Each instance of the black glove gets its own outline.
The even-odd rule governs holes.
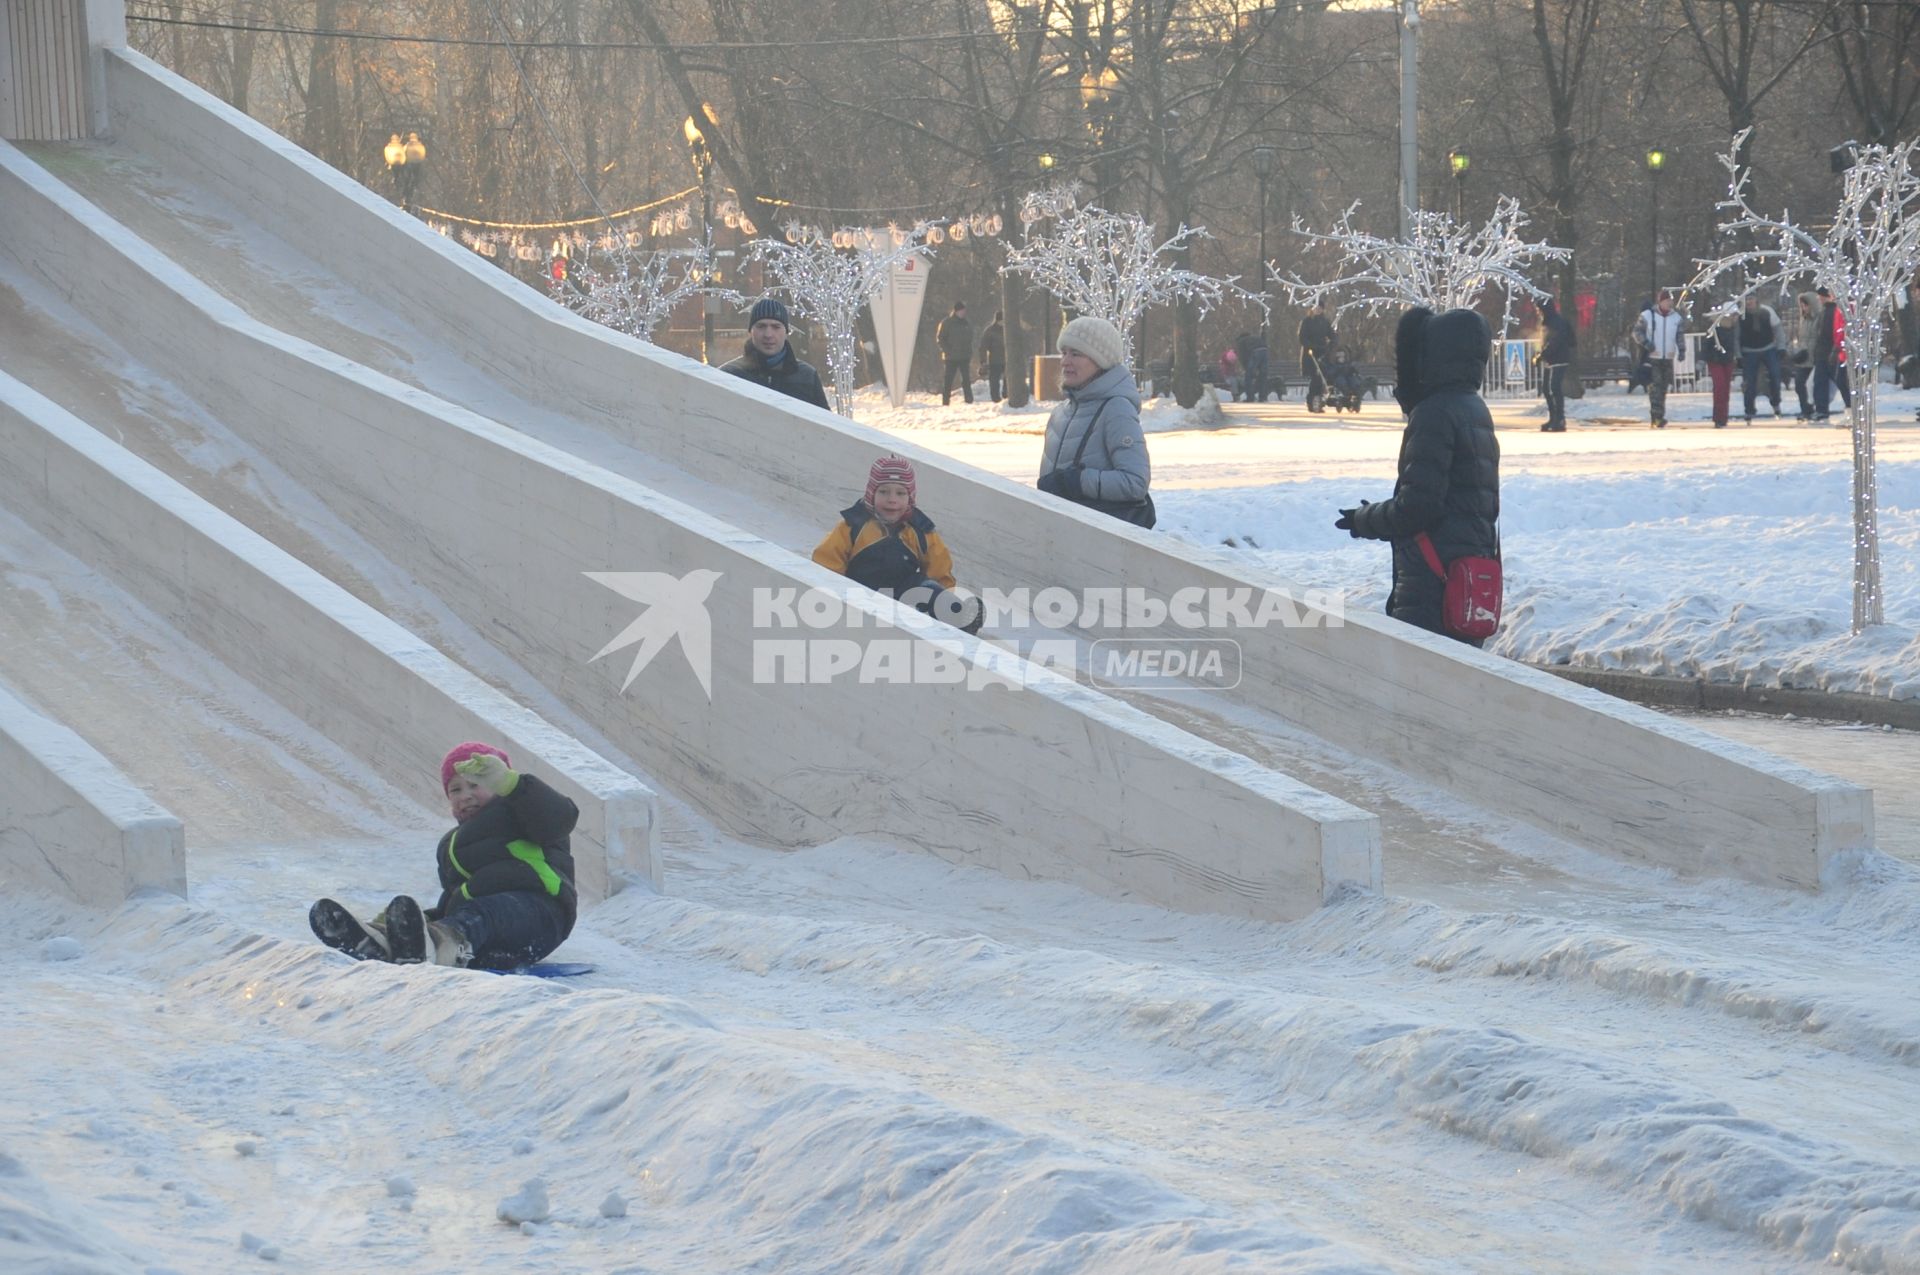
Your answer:
[[[1344,508],[1339,511],[1340,515],[1335,524],[1336,529],[1348,531],[1353,538],[1361,538],[1362,534],[1356,524],[1356,518],[1359,512],[1369,506],[1371,502],[1363,499],[1359,506],[1352,508]]]
[[[1049,494],[1069,499],[1082,495],[1080,476],[1083,467],[1072,466],[1054,470],[1042,476],[1037,483],[1038,489]]]

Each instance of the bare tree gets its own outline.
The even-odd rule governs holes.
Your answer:
[[[1867,141],[1883,144],[1905,135],[1920,118],[1920,4],[1884,4],[1874,0],[1844,0],[1826,9],[1830,48],[1840,69],[1861,136]]]
[[[1611,0],[1531,0],[1532,25],[1551,128],[1547,146],[1550,176],[1545,184],[1545,203],[1551,211],[1550,241],[1569,251],[1560,264],[1560,293],[1563,304],[1571,305],[1576,291],[1579,224],[1576,213],[1580,190],[1577,166],[1580,138],[1576,128],[1589,66],[1597,56],[1601,20]]]
[[[1734,240],[1755,242],[1754,248],[1700,264],[1694,285],[1704,289],[1730,276],[1743,292],[1774,291],[1809,279],[1829,290],[1846,313],[1850,363],[1858,375],[1852,408],[1854,553],[1853,633],[1884,622],[1877,516],[1876,424],[1880,369],[1896,306],[1920,270],[1920,138],[1889,148],[1873,144],[1860,148],[1845,175],[1843,191],[1828,228],[1817,235],[1784,216],[1774,217],[1755,212],[1746,188],[1748,173],[1738,160],[1747,138],[1737,136],[1722,161],[1730,175],[1729,195],[1720,206],[1729,219],[1723,224]]]
[[[1759,104],[1781,85],[1805,55],[1821,38],[1833,0],[1818,0],[1812,4],[1792,4],[1785,0],[1679,0],[1684,33],[1689,37],[1699,61],[1724,98],[1730,134],[1743,139],[1738,161],[1742,169],[1751,172],[1751,145]]]
[[[1035,220],[1051,220],[1051,228],[1031,235],[1009,252],[1005,272],[1026,275],[1077,314],[1098,317],[1115,324],[1131,352],[1136,326],[1147,308],[1174,303],[1194,303],[1202,313],[1228,299],[1265,306],[1265,300],[1237,286],[1237,278],[1217,278],[1175,266],[1172,260],[1205,231],[1182,226],[1162,242],[1156,229],[1138,214],[1117,215],[1095,205],[1080,205],[1070,189],[1057,188],[1033,197],[1027,210]]]

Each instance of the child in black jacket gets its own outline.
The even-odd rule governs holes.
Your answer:
[[[399,895],[371,922],[362,923],[332,899],[321,899],[310,909],[310,925],[322,941],[357,958],[509,970],[538,961],[559,946],[571,932],[578,908],[569,838],[578,818],[577,805],[534,776],[513,771],[507,753],[486,743],[468,742],[451,749],[441,764],[442,785],[458,825],[443,836],[435,854],[442,893],[435,907],[423,910],[411,896]]]

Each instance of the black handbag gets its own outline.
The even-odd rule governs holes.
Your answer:
[[[1088,508],[1145,529],[1153,529],[1157,520],[1157,513],[1150,492],[1139,501],[1116,501],[1087,497],[1083,495],[1071,495],[1064,497]],[[1078,468],[1100,418],[1111,399],[1102,402],[1084,434],[1070,468]],[[1056,466],[1056,473],[1067,467]]]

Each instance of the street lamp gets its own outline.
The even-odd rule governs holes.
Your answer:
[[[1053,329],[1052,310],[1054,299],[1052,293],[1043,289],[1042,355],[1055,353],[1054,344],[1056,334]],[[1036,158],[1035,162],[1043,178],[1050,176],[1058,161],[1056,156],[1048,152],[1042,152]]]
[[[1117,114],[1119,75],[1111,64],[1097,73],[1089,69],[1083,76],[1080,85],[1080,97],[1089,118],[1089,126],[1094,133],[1096,146],[1094,160],[1097,201],[1105,205],[1112,183],[1111,163],[1106,153]]]
[[[411,213],[413,209],[414,195],[420,175],[426,164],[426,148],[417,131],[409,131],[403,143],[400,132],[394,132],[383,148],[383,157],[390,173],[394,175],[402,206]]]
[[[1455,181],[1455,223],[1464,224],[1464,190],[1471,162],[1469,153],[1461,148],[1448,153],[1448,163]]]
[[[694,116],[689,115],[683,123],[683,134],[690,150],[691,159],[702,191],[703,207],[702,225],[703,241],[711,246],[713,209],[709,176],[712,164],[712,154],[704,134]],[[714,305],[703,303],[703,360],[710,365],[714,362]],[[716,122],[713,107],[702,102],[701,111],[709,125]]]
[[[1658,294],[1659,236],[1659,179],[1665,168],[1668,156],[1664,148],[1656,146],[1648,149],[1645,156],[1645,164],[1650,177],[1651,196],[1650,200],[1651,220],[1649,304]]]
[[[1252,154],[1252,164],[1258,182],[1259,198],[1259,260],[1256,276],[1260,282],[1260,296],[1264,302],[1268,293],[1267,276],[1268,184],[1275,171],[1277,155],[1274,147],[1262,145],[1255,148]],[[1263,347],[1269,342],[1270,315],[1263,305],[1261,330]]]

